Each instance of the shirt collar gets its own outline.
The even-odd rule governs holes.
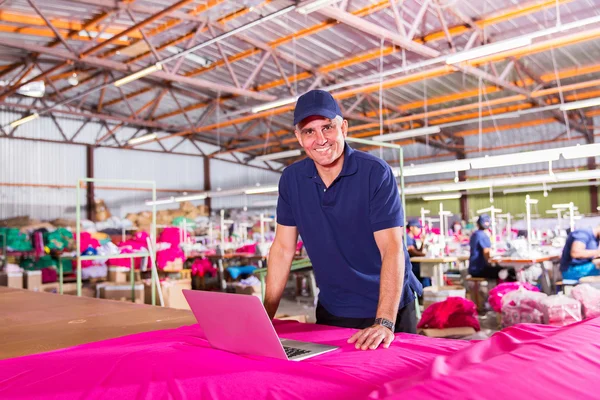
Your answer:
[[[357,162],[353,156],[355,150],[345,143],[344,150],[344,161],[342,169],[339,176],[347,176],[355,174],[357,172],[358,168]],[[307,157],[306,162],[306,175],[311,178],[313,178],[318,175],[314,161]]]

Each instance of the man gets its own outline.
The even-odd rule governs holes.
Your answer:
[[[361,329],[348,340],[362,350],[375,349],[382,343],[386,349],[394,339],[394,332],[416,332],[415,292],[420,295],[423,289],[412,272],[408,255],[403,243],[403,214],[396,181],[390,166],[370,154],[354,150],[344,143],[349,129],[334,98],[326,91],[314,90],[303,95],[298,99],[294,113],[295,136],[308,157],[285,168],[279,183],[279,196],[277,210],[277,233],[269,255],[265,298],[264,305],[270,317],[274,316],[288,277],[299,232],[312,263],[317,284],[320,290],[316,314],[319,324]]]
[[[581,229],[575,230],[568,235],[561,259],[560,264],[563,279],[567,279],[578,280],[583,277],[600,275],[600,252],[599,248],[600,234],[600,225],[592,229]]]
[[[422,228],[421,224],[417,219],[413,219],[407,222],[407,239],[406,244],[408,253],[410,257],[422,257],[426,255],[424,251],[425,237],[421,237],[421,245],[418,247],[415,238],[421,234]],[[421,277],[420,267],[420,263],[416,262],[411,262],[412,266],[412,270],[414,274],[419,280],[424,287],[431,285],[429,278],[425,278]]]
[[[491,241],[487,231],[489,228],[491,221],[490,217],[486,214],[482,214],[477,220],[478,230],[473,233],[470,239],[470,243],[469,274],[473,277],[478,277],[497,280],[498,278],[498,269],[491,266],[489,262],[491,255]]]

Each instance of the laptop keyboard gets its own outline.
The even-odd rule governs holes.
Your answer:
[[[291,358],[309,353],[310,353],[310,351],[301,349],[283,346],[284,349],[287,357],[290,358]]]

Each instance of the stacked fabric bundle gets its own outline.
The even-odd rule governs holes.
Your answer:
[[[180,249],[181,239],[181,231],[179,228],[171,227],[166,227],[158,237],[159,247],[163,249],[157,252],[157,268],[163,270],[165,269],[170,270],[179,270],[183,269],[183,263],[185,260],[185,253]],[[186,240],[190,237],[188,232],[183,232],[184,240]]]
[[[192,268],[192,275],[197,276],[203,277],[207,275],[214,277],[217,275],[217,269],[212,265],[208,259],[203,259],[197,258],[192,265],[191,270]]]
[[[530,291],[539,292],[538,288],[526,282],[506,282],[498,285],[492,289],[490,291],[488,300],[490,305],[495,312],[501,312],[502,306],[502,298],[509,293],[518,289],[523,288]]]
[[[130,239],[119,243],[118,248],[118,254],[132,254],[147,251],[147,238],[150,236],[145,232],[138,232]],[[118,259],[109,259],[107,263],[111,266],[117,266],[130,267],[131,263],[130,259],[126,258],[120,258]],[[136,269],[140,269],[142,265],[142,258],[134,258],[134,266]]]
[[[571,292],[571,296],[577,300],[582,304],[585,318],[593,318],[600,317],[600,290],[599,290],[588,284],[580,284],[575,287]]]
[[[530,291],[520,287],[518,290],[512,291],[505,295],[502,299],[502,328],[521,323],[532,323],[539,324],[543,323],[543,307],[542,303],[548,296],[544,293]]]
[[[33,247],[31,242],[27,234],[19,232],[19,229],[11,228],[4,228],[0,227],[0,246],[4,245],[3,241],[5,240],[8,251],[25,252],[32,251]]]
[[[458,297],[450,297],[444,301],[432,304],[424,312],[418,326],[419,329],[440,329],[466,327],[472,327],[477,331],[481,330],[477,315],[476,305],[470,300]]]
[[[581,303],[577,300],[560,294],[558,295],[550,296],[542,301],[545,323],[554,326],[565,326],[582,320],[581,311]]]

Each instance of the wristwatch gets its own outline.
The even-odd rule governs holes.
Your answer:
[[[394,332],[395,325],[394,322],[384,318],[376,318],[374,322],[375,325],[381,325],[389,329],[393,332]]]

